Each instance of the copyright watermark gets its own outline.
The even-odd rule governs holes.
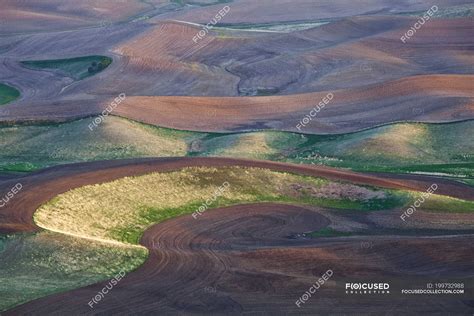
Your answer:
[[[120,271],[114,278],[110,280],[108,284],[97,293],[88,303],[89,306],[92,310],[94,307],[94,305],[98,304],[109,292],[111,290],[122,280],[125,275],[125,271]]]
[[[91,132],[92,131],[104,122],[105,118],[111,114],[116,107],[126,99],[126,97],[125,93],[121,93],[113,100],[99,116],[95,117],[93,121],[88,126]]]
[[[10,189],[11,190],[7,192],[4,197],[1,198],[0,203],[0,208],[1,208],[7,205],[15,196],[15,195],[19,193],[23,187],[21,183],[18,183]]]
[[[318,114],[334,97],[334,93],[328,93],[318,104],[317,106],[310,110],[310,111],[296,126],[296,130],[297,128],[299,132],[301,129],[307,126]]]
[[[227,15],[230,10],[230,6],[225,6],[220,10],[218,12],[210,22],[203,26],[203,29],[198,32],[197,33],[193,38],[194,43],[197,43],[198,41],[203,39],[215,25]]]
[[[324,285],[333,275],[333,271],[332,270],[328,270],[307,290],[295,303],[299,309],[303,305],[301,304],[305,304],[312,296],[314,294],[320,289],[320,287]]]
[[[414,24],[405,34],[401,36],[400,40],[404,43],[408,40],[412,38],[416,33],[426,22],[430,20],[433,15],[438,11],[438,7],[435,5],[433,5],[418,21],[414,23]]]
[[[427,190],[427,191],[422,193],[421,197],[416,200],[405,212],[400,215],[400,218],[404,221],[406,221],[406,218],[410,217],[430,196],[434,194],[434,192],[438,189],[438,185],[434,182]]]
[[[230,185],[229,182],[225,181],[214,193],[213,196],[208,199],[196,210],[192,213],[193,218],[196,219],[200,216],[206,211],[207,211],[210,206],[216,201],[218,197],[222,196],[227,189],[228,189]]]

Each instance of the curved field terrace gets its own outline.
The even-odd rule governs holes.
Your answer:
[[[0,14],[0,315],[472,315],[474,311],[474,40],[473,6],[470,0],[368,1],[328,0],[132,0],[128,1],[4,0]]]

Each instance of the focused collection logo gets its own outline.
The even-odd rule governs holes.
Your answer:
[[[347,283],[346,282],[345,287],[346,294],[390,294],[390,284],[388,283]]]

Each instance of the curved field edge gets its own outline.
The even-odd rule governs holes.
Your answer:
[[[61,124],[0,127],[0,143],[4,149],[0,154],[0,170],[26,172],[60,164],[101,160],[146,157],[203,156],[249,158],[298,163],[324,165],[367,172],[382,172],[432,174],[464,180],[474,179],[474,139],[462,136],[474,133],[474,121],[439,124],[409,123],[397,123],[353,133],[336,135],[312,135],[287,132],[268,131],[241,133],[206,133],[182,131],[149,125],[122,118],[110,116],[92,132],[87,126],[91,118]]]
[[[34,215],[35,222],[46,230],[33,235],[25,235],[24,246],[7,247],[15,256],[2,256],[0,262],[4,272],[2,284],[14,284],[14,290],[2,289],[7,298],[1,308],[7,309],[27,301],[50,294],[69,290],[109,279],[120,271],[126,273],[139,267],[147,258],[147,249],[137,245],[144,231],[152,225],[174,217],[194,212],[204,205],[208,206],[196,220],[208,210],[223,206],[255,202],[275,201],[285,203],[323,206],[334,212],[356,211],[365,212],[402,207],[414,201],[421,194],[409,191],[389,190],[288,173],[272,171],[268,169],[239,167],[188,167],[177,171],[145,174],[141,176],[120,178],[114,181],[80,187],[59,195],[41,206]],[[433,196],[433,210],[440,209],[437,198],[445,205],[462,204],[449,208],[454,211],[461,205],[466,212],[474,211],[474,203],[455,199]],[[226,181],[228,185],[212,203],[207,204],[207,199],[211,200]],[[38,238],[48,240],[43,243],[38,242]],[[15,268],[19,268],[23,273],[15,273]],[[10,262],[5,263],[4,258],[10,258]],[[24,282],[30,278],[33,282]],[[43,280],[48,280],[46,287]]]
[[[34,214],[35,223],[45,229],[76,236],[129,244],[137,244],[143,232],[151,225],[176,216],[193,213],[194,217],[204,216],[207,209],[244,203],[267,202],[279,202],[318,206],[340,211],[353,210],[362,212],[400,208],[404,207],[415,201],[421,193],[412,191],[385,189],[282,172],[272,171],[268,169],[249,167],[187,167],[178,171],[164,172],[157,172],[135,177],[126,177],[111,182],[81,187],[59,195],[40,207]],[[474,212],[474,202],[442,196],[434,195],[422,206],[427,211]],[[195,213],[201,208],[200,215]]]
[[[15,100],[20,97],[20,91],[15,88],[11,86],[6,84],[0,83],[0,106],[11,102]]]
[[[145,247],[134,247],[125,245],[119,246],[84,239],[48,231],[41,231],[37,233],[25,233],[6,236],[0,234],[0,311],[5,311],[26,302],[53,294],[67,291],[93,284],[110,278],[119,273],[123,274],[133,270],[139,266],[146,260],[148,253]]]
[[[92,55],[90,56],[83,56],[63,59],[41,60],[33,60],[21,61],[21,64],[28,68],[35,70],[58,70],[75,80],[80,80],[94,75],[106,69],[112,62],[112,58],[100,55]]]

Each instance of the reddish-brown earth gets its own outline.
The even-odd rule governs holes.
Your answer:
[[[146,122],[174,128],[209,131],[264,129],[294,130],[299,121],[330,92],[336,96],[303,131],[310,133],[344,133],[398,121],[447,122],[474,118],[472,41],[474,30],[471,18],[430,20],[406,45],[400,39],[417,18],[385,16],[368,16],[349,18],[307,30],[288,33],[228,32],[213,32],[197,43],[192,40],[199,28],[192,25],[170,21],[143,21],[109,25],[105,28],[76,30],[71,34],[62,32],[6,37],[0,70],[0,79],[20,89],[23,97],[0,110],[0,122],[60,121],[99,114],[120,92],[129,97],[112,113]],[[30,70],[18,64],[19,60],[58,58],[105,53],[114,58],[114,63],[102,73],[76,83],[57,72]],[[229,97],[257,93],[258,89],[271,89],[276,96],[258,97]],[[190,98],[183,96],[204,96]]]
[[[469,0],[432,0],[410,1],[372,0],[355,0],[351,1],[339,0],[320,0],[316,1],[312,0],[261,0],[257,1],[251,0],[235,0],[230,3],[198,8],[193,10],[177,12],[166,17],[175,17],[187,21],[203,23],[208,23],[221,8],[225,5],[229,5],[231,9],[230,13],[225,16],[224,23],[253,23],[286,22],[326,19],[335,19],[352,16],[363,15],[389,15],[407,12],[418,12],[428,10],[431,6],[436,5],[442,8],[458,5],[469,4]]]
[[[474,91],[472,87],[474,76],[444,75],[446,76],[419,76],[359,89],[338,91],[332,91],[334,98],[302,131],[310,133],[342,133],[355,131],[392,122],[405,121],[444,122],[473,118],[474,113]],[[192,97],[130,97],[114,112],[117,115],[152,124],[179,129],[206,131],[227,131],[269,129],[296,131],[298,124],[329,92],[314,93],[288,96],[224,98]],[[422,109],[420,113],[414,115],[416,109]]]
[[[177,8],[166,0],[141,1],[137,0],[84,0],[80,1],[70,0],[2,0],[2,9],[0,12],[0,18],[1,24],[0,31],[0,35],[48,32],[59,30],[64,31],[72,30],[81,28],[100,27],[122,21],[126,21],[142,14],[158,14],[166,12]]]
[[[140,243],[150,250],[149,260],[136,271],[129,273],[92,310],[87,303],[109,282],[98,284],[36,300],[11,310],[5,315],[34,314],[167,314],[215,313],[220,314],[255,313],[299,314],[315,314],[366,313],[369,305],[370,312],[394,315],[408,310],[412,313],[433,313],[443,309],[461,316],[471,314],[474,301],[469,295],[450,296],[426,296],[400,297],[397,291],[415,284],[425,288],[427,281],[435,281],[440,274],[452,281],[464,276],[463,282],[471,282],[474,269],[470,259],[474,246],[472,237],[438,237],[432,238],[380,237],[375,240],[362,237],[331,239],[292,239],[287,237],[295,233],[320,229],[331,222],[317,210],[279,204],[258,204],[231,207],[207,212],[197,220],[190,216],[183,216],[154,226],[146,231]],[[365,296],[345,294],[345,283],[353,280],[366,280],[390,283],[391,294]],[[333,276],[300,308],[294,303],[328,270],[333,270]]]

